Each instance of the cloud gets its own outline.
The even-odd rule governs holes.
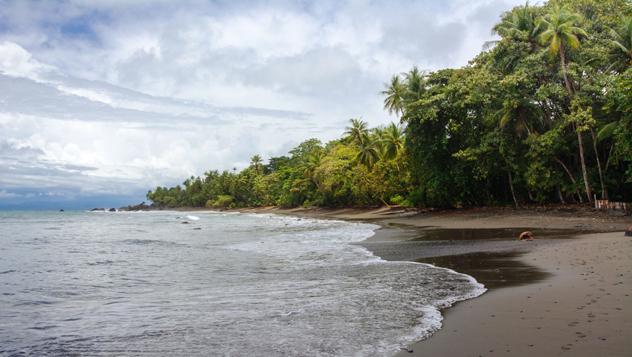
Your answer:
[[[0,12],[0,146],[0,189],[9,194],[19,192],[58,192],[89,195],[127,195],[159,185],[175,184],[191,174],[200,174],[209,168],[229,169],[246,165],[251,154],[279,155],[310,136],[328,140],[339,136],[349,118],[361,116],[375,126],[394,119],[383,112],[380,93],[389,77],[417,65],[423,69],[462,66],[491,38],[490,30],[501,14],[522,0],[382,1],[210,1],[84,1],[45,2],[24,0],[3,2]]]
[[[16,43],[4,41],[6,42],[0,42],[0,73],[9,76],[23,77],[35,79],[38,79],[42,73],[50,71],[52,67],[45,65],[34,59],[30,53]]]

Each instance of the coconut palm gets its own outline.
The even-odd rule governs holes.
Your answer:
[[[531,44],[531,49],[533,50],[537,44],[537,39],[542,29],[538,26],[536,14],[532,6],[531,8],[527,1],[524,6],[515,8],[506,16],[493,28],[493,32],[504,38],[512,38],[526,41]]]
[[[610,32],[612,38],[611,42],[616,48],[626,56],[626,61],[628,66],[632,64],[632,16],[624,17],[620,26],[616,29],[612,29]]]
[[[404,145],[404,135],[403,130],[399,126],[394,123],[392,123],[384,129],[383,141],[384,153],[384,158],[388,159],[392,159],[398,156],[399,153],[403,151]]]
[[[359,151],[356,158],[360,163],[364,165],[370,170],[373,166],[379,159],[379,154],[378,145],[377,141],[372,139],[368,133],[361,134],[359,142],[357,143]]]
[[[553,56],[559,55],[560,64],[566,88],[571,97],[574,93],[574,89],[568,77],[567,70],[566,51],[579,48],[580,44],[580,37],[588,37],[588,34],[582,28],[577,26],[581,18],[579,14],[573,13],[568,10],[564,7],[555,7],[539,21],[539,25],[544,30],[538,37],[540,41],[548,46],[549,53]],[[576,128],[581,166],[584,180],[585,189],[589,202],[592,202],[592,196],[584,156],[583,139],[580,131]]]
[[[550,12],[540,19],[538,25],[542,30],[538,37],[541,43],[545,44],[548,48],[549,53],[553,56],[559,56],[561,68],[565,84],[569,94],[573,95],[573,88],[567,74],[567,65],[566,54],[567,50],[577,49],[580,45],[580,37],[589,37],[583,28],[577,26],[581,18],[579,14],[573,13],[568,10],[564,7],[555,7]]]
[[[404,77],[406,86],[406,92],[404,97],[405,101],[413,102],[421,98],[424,90],[424,75],[415,65],[408,73],[404,73]]]
[[[537,119],[542,118],[542,116],[537,106],[530,102],[528,98],[513,98],[503,101],[502,107],[497,114],[499,118],[498,127],[504,128],[512,124],[515,131],[519,136],[529,136],[535,131],[534,126],[542,123]]]
[[[353,142],[359,144],[362,139],[362,135],[368,135],[368,124],[360,119],[352,118],[350,121],[350,126],[346,127],[345,136]]]
[[[259,155],[257,154],[251,157],[251,159],[250,166],[254,169],[256,174],[259,175],[261,172],[261,170],[263,162],[262,157]]]
[[[404,102],[407,90],[406,86],[402,81],[399,75],[394,75],[391,79],[390,83],[386,85],[387,89],[380,93],[385,96],[384,101],[384,108],[391,114],[402,115],[404,108]]]
[[[385,144],[386,140],[386,127],[375,127],[370,132],[370,137],[375,143],[380,159],[384,159],[386,154],[386,148]]]

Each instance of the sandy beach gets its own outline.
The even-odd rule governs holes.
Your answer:
[[[370,221],[383,226],[376,235],[362,244],[383,258],[391,260],[411,260],[450,268],[473,276],[488,288],[488,292],[477,298],[458,303],[444,311],[443,327],[429,338],[402,349],[398,356],[612,356],[632,356],[632,239],[622,233],[632,221],[630,217],[614,216],[588,209],[522,210],[484,209],[421,213],[388,209],[362,210],[324,210],[302,209],[285,210],[265,208],[255,211],[316,217]],[[522,229],[531,229],[536,235],[536,241],[520,242],[515,238]]]
[[[427,340],[409,347],[413,352],[401,352],[398,356],[412,355],[417,356],[554,356],[561,355],[584,356],[630,356],[632,352],[632,240],[619,232],[583,235],[554,245],[540,245],[517,259],[532,265],[551,275],[538,282],[531,282],[525,285],[491,289],[481,297],[460,303],[445,311],[444,327]]]

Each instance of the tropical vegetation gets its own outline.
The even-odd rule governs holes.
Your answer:
[[[239,172],[209,171],[199,177],[192,177],[176,187],[158,187],[146,195],[158,207],[233,207],[273,205],[288,207],[301,206],[353,206],[400,205],[424,207],[450,207],[561,202],[588,203],[595,198],[632,201],[632,4],[627,0],[553,0],[541,6],[525,4],[503,14],[493,30],[499,39],[485,44],[483,51],[462,68],[422,71],[415,67],[390,79],[383,92],[385,110],[398,118],[399,123],[373,128],[360,119],[351,119],[343,137],[323,144],[315,138],[302,142],[285,156],[269,158],[267,165],[259,155],[253,156],[250,165]]]

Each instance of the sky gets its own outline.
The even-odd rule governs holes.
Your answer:
[[[0,209],[41,209],[113,207],[144,201],[146,192],[158,185],[172,185],[211,169],[240,169],[247,166],[251,156],[258,153],[265,158],[282,155],[306,138],[317,138],[325,141],[340,137],[350,118],[360,117],[374,127],[398,120],[383,110],[381,92],[391,76],[417,66],[423,70],[463,66],[481,50],[484,43],[494,38],[491,29],[503,12],[522,4],[523,0],[332,1],[224,1],[74,0],[58,1],[0,0]]]

